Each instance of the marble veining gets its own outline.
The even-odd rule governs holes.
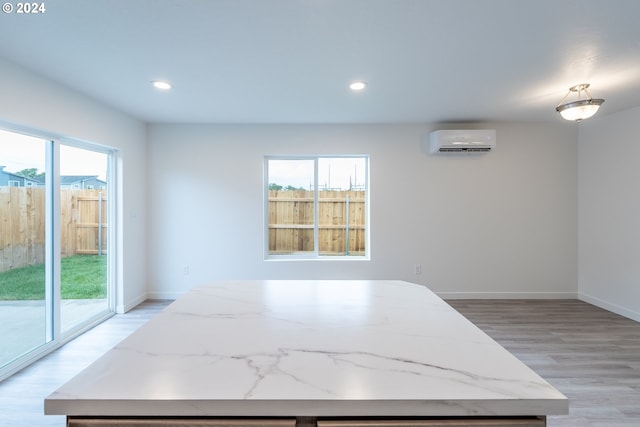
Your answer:
[[[425,287],[401,281],[225,281],[193,289],[45,400],[45,411],[50,414],[84,415],[341,416],[346,415],[415,416],[526,415],[558,415],[567,413],[568,405],[564,396]]]

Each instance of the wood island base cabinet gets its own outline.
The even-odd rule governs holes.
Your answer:
[[[96,418],[68,417],[67,427],[546,427],[546,417],[490,418],[486,417],[472,418],[430,418],[418,419],[414,418],[402,419],[379,419],[373,418],[359,419],[355,418],[345,419],[320,419],[313,417],[304,417],[281,419],[266,418],[262,419],[249,419],[193,418]]]

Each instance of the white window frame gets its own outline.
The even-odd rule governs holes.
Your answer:
[[[370,261],[371,245],[370,232],[371,228],[370,215],[370,190],[369,167],[370,159],[369,155],[361,154],[337,154],[335,155],[298,155],[294,156],[282,155],[272,155],[264,156],[263,167],[263,196],[264,200],[263,207],[263,228],[264,232],[263,241],[264,245],[263,250],[265,261],[291,261],[300,260],[307,261],[311,260],[330,261]],[[364,158],[365,160],[365,216],[365,254],[360,256],[346,255],[321,255],[319,252],[319,245],[318,234],[319,230],[318,217],[318,194],[319,190],[318,179],[318,161],[322,158]],[[313,186],[314,196],[314,250],[307,253],[299,254],[269,254],[269,160],[314,160],[314,182]]]

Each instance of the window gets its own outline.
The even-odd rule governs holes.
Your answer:
[[[322,156],[304,157],[265,157],[265,195],[266,205],[265,226],[265,258],[333,258],[366,259],[369,253],[368,238],[368,156]]]

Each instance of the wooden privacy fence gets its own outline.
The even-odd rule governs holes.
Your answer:
[[[365,236],[366,202],[365,191],[319,191],[318,196],[318,247],[321,255],[350,255],[361,256],[365,254],[366,246]],[[314,251],[314,191],[284,191],[270,190],[269,197],[268,219],[269,223],[269,254],[291,254]]]
[[[43,263],[45,250],[45,188],[0,187],[0,272],[32,265]],[[104,190],[72,190],[62,189],[60,193],[60,249],[62,257],[78,254],[91,254],[106,253],[107,237],[107,200]]]
[[[44,263],[45,225],[45,190],[41,188],[7,187],[0,187],[0,273],[15,268]]]

